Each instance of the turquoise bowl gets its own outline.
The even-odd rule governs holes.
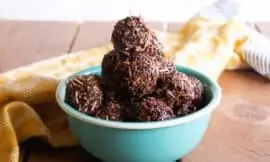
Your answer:
[[[203,82],[206,86],[207,105],[198,111],[186,116],[164,121],[148,122],[144,122],[140,123],[136,122],[125,122],[109,121],[89,116],[77,111],[64,102],[65,91],[66,87],[66,80],[62,80],[59,84],[56,93],[56,98],[59,105],[68,117],[68,122],[74,136],[87,151],[101,160],[111,162],[150,162],[154,161],[159,162],[172,162],[185,156],[191,152],[200,142],[206,131],[213,111],[221,101],[221,90],[217,82],[212,80],[204,74],[186,67],[177,66],[178,71],[194,76]],[[101,66],[95,66],[82,71],[76,74],[82,75],[87,74],[101,74]]]

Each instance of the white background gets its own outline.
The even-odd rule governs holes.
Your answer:
[[[187,19],[207,4],[209,4],[216,0],[0,0],[0,19],[8,19],[31,20],[70,20],[74,21],[89,20],[116,20],[128,15],[130,10],[134,13],[139,13],[147,20],[160,21],[164,20],[169,21],[183,21]],[[243,0],[242,17],[249,20],[266,21],[270,21],[270,0]]]

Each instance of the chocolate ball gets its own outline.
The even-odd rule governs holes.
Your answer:
[[[157,91],[158,96],[162,98],[166,103],[168,105],[173,108],[176,115],[178,116],[182,116],[193,112],[200,108],[201,105],[204,99],[203,100],[204,92],[204,88],[202,83],[197,79],[193,77],[187,75],[183,73],[178,72],[170,78],[167,78],[167,80],[163,81],[163,87]]]
[[[116,65],[119,60],[119,56],[116,51],[113,50],[104,55],[101,65],[102,69],[101,76],[101,82],[103,87],[112,91],[115,91],[113,90],[118,88],[116,87],[114,87],[118,79],[117,72],[115,71]]]
[[[193,104],[196,105],[197,108],[199,108],[203,106],[204,106],[205,102],[204,104],[205,100],[205,88],[202,82],[196,78],[192,76],[188,76],[194,86],[195,95],[194,97]]]
[[[167,76],[173,75],[177,71],[172,61],[167,61],[167,60],[159,54],[156,54],[160,52],[150,49],[143,52],[135,52],[138,54],[130,55],[125,55],[114,50],[111,51],[104,56],[102,62],[102,70],[101,81],[103,86],[107,89],[114,91],[121,91],[124,96],[134,96],[141,97],[152,93],[156,90],[156,86],[158,79],[163,79]],[[149,52],[146,54],[144,53]]]
[[[152,93],[156,90],[156,86],[159,75],[160,60],[156,57],[152,57],[148,55],[140,54],[136,55],[133,59],[128,59],[124,61],[120,61],[118,62],[115,70],[118,76],[119,77],[116,78],[121,79],[114,84],[120,85],[120,89],[124,92],[127,92],[128,95],[139,97],[139,98]]]
[[[136,120],[141,122],[158,121],[166,120],[171,119],[175,117],[173,112],[172,109],[161,100],[157,99],[153,97],[148,97],[143,99],[142,100],[142,101],[137,103],[135,111],[136,111]]]
[[[103,94],[100,81],[100,77],[99,76],[90,74],[91,75],[73,76],[68,80],[68,81],[66,89],[65,100],[67,103],[79,111],[84,113],[90,115],[94,114],[102,106]]]
[[[102,119],[114,121],[122,121],[124,119],[122,113],[123,106],[118,100],[114,93],[106,91],[105,93],[102,107],[97,112],[94,116]]]
[[[144,50],[145,51],[137,51],[130,53],[126,53],[130,55],[134,55],[136,56],[138,54],[142,54],[142,53],[146,55],[149,55],[153,57],[158,56],[163,56],[161,57],[165,59],[165,55],[162,49],[161,48],[157,48],[157,45],[155,44],[151,44],[147,46]]]
[[[123,105],[125,105],[123,108],[123,115],[125,119],[125,121],[131,122],[136,121],[136,117],[135,119],[136,115],[135,108],[133,107],[135,107],[133,103],[129,100],[125,100],[124,103],[122,100]]]
[[[113,50],[110,51],[106,54],[104,56],[102,60],[101,67],[102,65],[102,73],[105,72],[109,71],[114,68],[116,64],[119,59],[117,58],[118,56],[117,57],[117,52]]]
[[[144,51],[147,46],[152,45],[157,49],[162,49],[161,44],[158,40],[156,34],[150,30],[144,22],[141,17],[131,16],[129,16],[117,22],[114,27],[112,34],[111,40],[113,44],[115,50],[123,52],[132,52],[136,51],[139,52]]]
[[[159,76],[159,69],[161,62],[162,56],[157,56],[145,55],[144,52],[138,53],[140,54],[125,56],[127,55],[121,55],[114,51],[112,51],[105,55],[102,61],[102,85],[108,89],[115,91],[120,93],[121,91],[122,96],[134,96],[141,97],[145,95],[150,94],[154,92],[156,88],[157,80]]]
[[[165,59],[166,58],[162,58],[161,65],[159,68],[159,72],[160,74],[159,78],[159,82],[163,82],[167,80],[167,79],[172,77],[177,71],[175,66],[173,62]]]
[[[123,77],[122,75],[117,69],[119,63],[129,58],[123,55],[119,55],[119,53],[114,50],[112,50],[104,56],[101,64],[102,68],[101,81],[102,85],[106,90],[110,91],[119,92],[117,93],[124,92],[122,93],[123,95],[121,96],[125,96],[124,94],[128,93],[123,91],[121,88],[122,83],[123,81]]]

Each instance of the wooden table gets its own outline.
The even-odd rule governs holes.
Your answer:
[[[223,97],[222,102],[216,111],[215,111],[208,130],[200,145],[189,155],[182,160],[185,162],[270,162],[270,82],[260,76],[252,71],[234,71],[232,72],[224,72],[220,80],[220,83],[223,89]],[[72,22],[38,22],[0,21],[0,72],[1,72],[23,65],[62,54],[91,48],[109,41],[109,37],[113,23],[109,22],[90,22],[79,24]],[[32,140],[22,144],[21,161],[28,162],[86,162],[95,161],[93,157],[88,154],[81,148],[63,148],[55,149],[37,140]],[[270,23],[257,23],[263,33],[270,37]],[[170,24],[170,30],[175,30],[180,24]],[[162,27],[156,23],[151,23],[153,26]]]

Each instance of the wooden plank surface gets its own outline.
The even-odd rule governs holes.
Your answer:
[[[202,142],[196,150],[186,158],[186,162],[266,162],[270,161],[270,99],[269,93],[270,91],[270,82],[251,71],[243,71],[241,72],[227,72],[223,74],[220,80],[220,83],[223,90],[223,96],[222,101],[218,109],[214,112],[213,117],[208,130]]]
[[[77,51],[83,50],[90,49],[94,47],[101,46],[109,42],[110,42],[110,38],[112,30],[113,30],[114,22],[86,22],[81,25],[75,42],[73,48],[72,46],[72,51],[76,52]],[[162,28],[162,24],[157,22],[151,22],[147,24],[156,29],[160,29]],[[179,27],[179,23],[177,23],[178,28]]]
[[[223,89],[223,97],[222,102],[214,114],[208,130],[201,144],[189,155],[184,160],[184,162],[264,162],[270,161],[270,99],[269,95],[270,89],[270,83],[253,71],[237,71],[233,72],[225,72],[220,79],[220,83]],[[78,28],[77,23],[53,23],[15,22],[0,22],[0,55],[4,58],[0,60],[0,68],[4,70],[12,68],[39,60],[58,55],[68,51],[70,49],[73,51],[88,49],[98,45],[108,42],[113,23],[104,23],[90,22],[83,24]],[[78,162],[92,162],[97,161],[81,148],[68,148],[54,149],[50,147],[34,143],[30,150],[30,155],[27,162]],[[270,37],[269,23],[259,23],[262,32]],[[170,24],[170,30],[177,30],[179,26],[178,24]],[[155,27],[162,27],[159,24]],[[74,43],[72,39],[76,39]],[[77,35],[76,31],[79,31]]]
[[[217,110],[214,113],[208,130],[200,145],[189,155],[183,159],[183,162],[269,162],[270,158],[270,103],[269,101],[270,83],[259,75],[252,71],[243,71],[239,72],[225,72],[219,80],[223,90],[223,98],[221,103]],[[60,149],[45,149],[43,150],[33,149],[29,162],[44,162],[48,161],[53,162],[77,162],[80,157],[84,158],[81,162],[87,162],[92,162],[97,161],[91,156],[90,156],[79,148],[74,150],[70,149],[63,153]]]
[[[0,57],[1,55],[0,64],[0,72],[6,71],[19,66],[24,65],[44,59],[56,56],[64,53],[68,51],[73,38],[79,24],[72,22],[37,22],[15,21],[0,21]]]
[[[29,144],[30,144],[29,151],[30,151],[30,155],[27,161],[28,162],[97,162],[98,160],[89,154],[83,149],[80,147],[60,148],[54,148],[50,146],[46,143],[36,139],[32,139]]]

